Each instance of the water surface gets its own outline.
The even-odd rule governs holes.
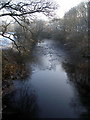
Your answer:
[[[9,98],[11,102],[13,105],[11,103],[11,108],[15,109],[16,104],[18,106],[17,109],[22,109],[22,106],[24,106],[23,109],[24,112],[30,112],[29,110],[30,106],[29,105],[33,104],[37,106],[34,117],[43,118],[79,118],[81,113],[84,112],[86,112],[86,110],[80,102],[77,91],[73,84],[70,82],[67,74],[64,68],[63,67],[63,62],[67,61],[69,59],[68,56],[63,49],[58,48],[54,41],[50,40],[45,40],[42,42],[37,44],[32,55],[32,61],[34,62],[28,62],[27,64],[30,71],[32,71],[28,78],[26,80],[22,81],[20,80],[14,81],[15,91],[11,98]],[[30,102],[31,97],[33,102]],[[13,111],[16,112],[18,111]]]

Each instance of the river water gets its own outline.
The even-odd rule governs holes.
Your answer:
[[[22,113],[29,113],[31,108],[36,108],[36,109],[32,111],[36,113],[32,115],[33,117],[42,118],[79,118],[82,112],[86,112],[86,110],[82,104],[81,104],[79,99],[77,90],[74,85],[69,79],[64,67],[63,66],[63,62],[65,62],[69,60],[69,58],[68,56],[63,49],[58,48],[58,44],[57,46],[54,41],[50,40],[44,40],[40,43],[38,43],[34,50],[32,57],[32,61],[28,62],[27,65],[30,72],[30,73],[29,77],[22,81],[23,80],[15,80],[13,81],[15,89],[15,91],[9,96],[7,100],[11,103],[7,105],[8,111],[10,111],[9,116],[10,115],[12,115],[10,113],[16,113],[19,111],[20,118],[22,115],[23,117]],[[29,114],[26,116],[30,117]]]

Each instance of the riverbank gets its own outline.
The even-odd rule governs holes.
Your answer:
[[[2,50],[2,62],[3,60],[2,65],[2,86],[3,96],[6,94],[10,93],[14,88],[13,87],[12,81],[14,80],[23,79],[27,77],[28,75],[28,71],[26,67],[25,58],[27,55],[25,56],[26,55],[21,55],[16,51],[15,51],[12,49],[6,49]]]
[[[80,117],[79,115],[83,116],[83,112],[84,110],[86,115],[90,112],[86,112],[87,107],[85,101],[84,104],[82,100],[86,100],[87,101],[85,98],[85,94],[87,94],[87,90],[88,91],[86,86],[89,85],[87,80],[88,76],[87,66],[87,62],[84,62],[84,60],[78,58],[77,62],[73,57],[70,57],[69,53],[64,51],[66,51],[66,50],[58,44],[55,43],[55,41],[46,39],[36,45],[32,52],[31,57],[32,60],[28,59],[27,65],[29,69],[29,75],[26,79],[26,76],[23,80],[21,79],[13,80],[14,90],[14,94],[12,94],[13,92],[8,94],[4,100],[8,98],[6,102],[5,101],[5,106],[8,106],[3,110],[6,115],[5,111],[11,110],[10,111],[14,110],[15,113],[20,112],[18,111],[19,109],[21,114],[20,116],[22,119],[22,107],[20,106],[23,106],[25,112],[26,110],[30,108],[30,103],[26,101],[32,101],[31,92],[34,91],[34,93],[37,98],[37,100],[35,96],[35,100],[39,108],[40,109],[35,112],[38,113],[34,116],[37,117],[60,117],[64,118],[65,116],[68,117]],[[79,113],[74,113],[74,107],[70,106],[70,104],[74,104],[79,105]],[[17,106],[16,106],[19,102],[20,104],[21,105]],[[9,117],[14,113],[10,113],[12,114],[8,115]],[[66,92],[63,94],[62,90]],[[73,102],[71,98],[75,99],[73,100]],[[32,90],[32,86],[34,90]],[[28,116],[30,117],[29,113]],[[78,109],[77,106],[76,109]],[[89,96],[88,99],[89,101]],[[64,100],[64,105],[63,103]],[[23,104],[26,103],[28,104]],[[67,111],[68,108],[68,113]]]
[[[38,108],[39,109],[35,112],[38,113],[34,116],[37,118],[42,118],[40,117],[46,118],[46,117],[50,118],[54,118],[59,117],[57,118],[62,118],[66,117],[69,118],[73,117],[74,118],[82,116],[83,112],[87,113],[86,110],[86,103],[84,104],[82,103],[82,99],[86,100],[85,99],[85,95],[82,94],[86,91],[86,87],[83,88],[82,85],[85,85],[84,79],[85,81],[87,77],[87,73],[86,69],[87,67],[82,61],[82,64],[80,60],[80,66],[79,68],[79,63],[77,60],[76,63],[69,60],[71,60],[67,54],[64,49],[60,48],[60,46],[56,45],[55,41],[49,40],[45,40],[42,42],[37,44],[37,45],[33,51],[33,54],[31,55],[32,59],[32,61],[28,61],[28,65],[29,71],[33,71],[29,74],[29,76],[23,80],[15,80],[13,81],[15,89],[14,90],[14,94],[7,95],[5,99],[8,100],[4,103],[7,107],[3,110],[4,114],[4,115],[8,115],[6,111],[15,111],[10,113],[7,117],[10,117],[13,113],[14,117],[16,112],[16,114],[20,113],[20,118],[22,118],[23,109],[25,113],[24,116],[25,118],[26,114],[25,110],[26,111],[30,109],[30,101],[32,101],[31,92],[34,91],[35,100]],[[30,113],[29,115],[28,113],[27,117],[31,117]],[[76,113],[74,110],[75,108],[77,111]],[[75,103],[76,107],[73,106]],[[79,108],[77,106],[78,104]],[[79,95],[78,93],[79,90]],[[36,109],[36,104],[35,107]]]
[[[34,49],[36,45],[35,43],[32,48],[28,53],[20,55],[20,54],[12,49],[3,50],[2,58],[3,60],[2,69],[3,67],[2,74],[3,90],[3,94],[5,94],[5,92],[8,93],[7,91],[10,91],[10,88],[12,92],[11,85],[12,87],[12,80],[24,79],[24,78],[28,77],[28,69],[26,65],[26,62],[31,59],[32,59],[32,54]],[[88,58],[86,58],[82,56],[78,53],[78,49],[77,51],[74,50],[73,52],[71,47],[70,49],[67,44],[61,43],[58,41],[55,42],[55,40],[50,40],[49,38],[48,42],[52,41],[56,43],[53,44],[53,48],[55,45],[59,51],[59,48],[61,48],[67,55],[69,59],[69,62],[70,60],[72,64],[73,62],[76,66],[76,68],[81,69],[85,68],[83,67],[81,66],[86,66],[87,69],[88,63]],[[37,45],[39,44],[43,44],[44,42],[44,40],[41,41],[43,42],[37,43]],[[85,63],[85,65],[82,64]],[[36,54],[35,52],[34,54]],[[37,59],[36,57],[35,59]]]

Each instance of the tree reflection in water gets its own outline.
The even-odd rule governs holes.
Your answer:
[[[16,83],[20,86],[17,86],[16,84],[16,89],[11,93],[10,94],[5,96],[3,99],[3,103],[6,107],[7,108],[3,110],[3,119],[5,118],[10,119],[11,117],[11,119],[15,118],[20,119],[26,118],[30,118],[34,117],[35,113],[35,112],[37,109],[37,102],[36,104],[37,97],[34,90],[33,90],[32,86],[26,84],[28,83],[24,81],[23,82],[21,81],[16,81],[21,83],[18,83],[20,84]]]
[[[74,108],[76,105],[77,109],[77,111],[80,106],[84,106],[86,110],[87,111],[83,111],[81,115],[81,118],[89,118],[90,120],[90,87],[89,74],[89,70],[90,68],[88,63],[90,62],[86,59],[81,59],[75,60],[71,59],[70,61],[64,62],[63,61],[62,65],[66,72],[70,82],[74,85],[77,90],[78,94],[77,98],[78,97],[79,98],[81,105],[79,105],[77,104],[77,100],[74,100],[73,103]]]

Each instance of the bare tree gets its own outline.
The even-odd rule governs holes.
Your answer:
[[[21,26],[26,29],[27,29],[26,26],[25,27],[22,23],[22,21],[27,24],[29,24],[32,19],[33,15],[37,13],[42,13],[47,16],[53,16],[54,14],[54,10],[57,9],[57,5],[52,2],[49,0],[18,0],[20,1],[14,0],[15,1],[11,0],[2,0],[0,3],[0,19],[4,19],[2,18],[10,16],[8,17],[13,20],[15,21],[13,22],[16,22]],[[8,33],[9,35],[10,36],[6,36],[5,34],[7,31],[8,26],[11,24],[11,21],[7,24],[0,25],[2,26],[2,32],[1,30],[0,35],[2,35],[4,37],[8,38],[12,41],[13,41],[17,48],[18,49],[19,49],[15,41],[10,37],[12,35]],[[29,29],[29,30],[31,33],[33,32]]]

